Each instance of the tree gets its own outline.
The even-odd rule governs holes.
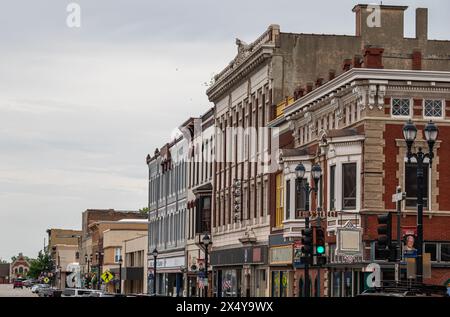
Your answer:
[[[149,212],[149,208],[148,207],[144,207],[140,209],[139,208],[139,212],[142,214],[148,214]]]
[[[8,262],[7,261],[0,258],[0,264],[7,264]]]
[[[30,266],[28,274],[28,277],[37,279],[43,272],[52,272],[54,269],[54,264],[52,259],[50,255],[41,251],[39,251],[38,258],[36,259],[30,260]]]

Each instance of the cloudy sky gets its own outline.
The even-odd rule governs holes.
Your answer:
[[[354,34],[354,17],[351,11],[356,1],[323,0],[319,2],[295,0],[189,0],[120,0],[75,0],[81,7],[81,28],[69,28],[66,24],[68,0],[0,0],[0,258],[8,259],[19,252],[34,257],[43,246],[46,228],[81,228],[81,211],[90,208],[139,209],[147,204],[145,156],[169,139],[174,128],[190,116],[200,115],[211,106],[205,95],[205,83],[228,63],[236,54],[235,37],[251,42],[272,23],[280,24],[282,32]],[[448,1],[392,1],[388,4],[408,4],[406,35],[414,37],[414,7],[426,6],[430,9],[430,38],[450,39],[448,16],[450,5]]]

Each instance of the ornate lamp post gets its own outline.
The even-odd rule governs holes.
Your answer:
[[[122,294],[122,262],[123,264],[122,256],[120,256],[118,263],[119,261],[119,294]]]
[[[320,165],[316,164],[312,167],[311,171],[311,175],[314,181],[314,186],[312,189],[307,181],[304,186],[302,184],[306,171],[305,166],[301,163],[297,165],[295,170],[296,174],[297,184],[296,188],[297,194],[300,194],[303,189],[306,195],[305,204],[305,213],[306,211],[305,220],[305,230],[310,228],[310,219],[309,215],[310,209],[310,200],[309,196],[313,191],[317,197],[318,187],[318,183],[322,175],[322,171]],[[309,265],[311,265],[305,260],[304,267],[305,285],[304,289],[305,297],[309,297],[310,293]],[[315,252],[312,249],[311,252]]]
[[[430,168],[431,168],[434,156],[433,149],[439,133],[437,126],[431,121],[426,126],[424,132],[426,140],[428,144],[428,153],[424,153],[420,146],[417,153],[412,153],[412,146],[417,136],[417,129],[413,122],[410,119],[405,125],[403,129],[403,133],[407,146],[407,153],[408,163],[411,163],[411,159],[415,158],[417,165],[417,243],[417,247],[416,270],[417,280],[419,283],[423,282],[423,244],[424,240],[423,233],[423,214],[424,178],[424,163],[425,159],[428,159]]]
[[[157,281],[156,277],[157,261],[158,252],[156,248],[155,246],[155,248],[152,252],[152,253],[154,260],[153,275],[154,273],[153,282],[153,295],[156,296],[156,285]]]
[[[205,274],[207,281],[208,284],[209,284],[208,265],[209,249],[209,245],[213,244],[212,243],[210,236],[206,233],[202,240],[202,243],[204,247],[205,257]],[[205,286],[205,297],[208,297],[208,285],[206,285]]]

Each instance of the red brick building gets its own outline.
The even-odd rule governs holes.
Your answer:
[[[401,228],[403,237],[405,229],[413,229],[417,222],[416,200],[417,188],[415,160],[408,164],[406,157],[407,149],[402,130],[406,121],[412,118],[419,131],[412,150],[429,149],[423,133],[425,125],[431,120],[438,126],[440,133],[434,148],[435,157],[430,168],[425,168],[424,253],[429,253],[431,258],[431,278],[425,278],[424,283],[444,285],[450,277],[450,199],[446,194],[450,189],[450,169],[445,159],[450,153],[450,72],[353,68],[302,97],[284,109],[282,116],[272,122],[272,126],[281,128],[280,134],[292,134],[294,149],[282,149],[280,157],[280,176],[282,180],[284,202],[283,215],[283,236],[286,241],[294,242],[300,240],[304,221],[302,210],[304,206],[304,197],[296,197],[295,178],[295,167],[301,162],[307,168],[306,179],[313,186],[310,172],[313,164],[319,164],[323,172],[317,196],[312,195],[311,211],[324,211],[312,214],[312,223],[316,224],[320,215],[321,224],[326,230],[328,265],[319,271],[316,267],[311,270],[312,296],[320,293],[324,296],[353,296],[366,289],[367,267],[368,263],[378,263],[381,267],[381,279],[394,280],[394,265],[382,259],[376,250],[378,215],[396,211],[396,204],[391,201],[398,185],[406,192],[406,200],[402,202]],[[299,296],[304,282],[302,265],[298,269],[287,267],[287,272],[291,272],[292,295]],[[396,238],[396,219],[394,215],[392,238]],[[402,278],[406,279],[406,265],[402,265]]]

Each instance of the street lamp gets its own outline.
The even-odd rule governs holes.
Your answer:
[[[120,256],[118,261],[119,263],[119,294],[122,294],[122,262],[123,264],[122,256]]]
[[[431,168],[434,156],[433,149],[439,133],[437,126],[431,120],[426,126],[424,130],[425,138],[428,144],[428,153],[424,153],[420,146],[417,153],[412,153],[412,146],[417,136],[417,129],[413,122],[410,119],[405,125],[403,129],[403,133],[407,146],[407,155],[408,163],[411,163],[412,158],[416,158],[417,168],[417,242],[418,240],[417,247],[416,269],[417,281],[422,284],[423,280],[423,239],[424,241],[423,232],[423,210],[424,172],[424,163],[425,159],[429,159],[429,167]]]
[[[310,187],[309,182],[305,182],[305,185],[302,185],[305,176],[306,170],[304,165],[300,162],[295,169],[297,180],[297,184],[296,188],[297,194],[300,194],[301,190],[304,190],[306,195],[305,204],[305,213],[306,211],[305,220],[305,230],[310,228],[310,221],[309,217],[310,205],[310,200],[309,196],[313,191],[317,196],[318,188],[318,184],[320,179],[322,175],[322,170],[319,164],[314,165],[311,170],[311,175],[314,181],[314,187],[312,188]],[[309,262],[305,260],[304,267],[305,284],[304,289],[305,297],[309,297],[310,293],[309,267]],[[312,249],[311,252],[315,252]]]
[[[101,264],[103,253],[98,251],[96,253],[97,269],[98,267],[97,278],[97,286],[100,291],[101,285],[100,277],[101,275]]]
[[[209,282],[208,267],[208,260],[209,254],[208,256],[209,249],[209,245],[213,243],[212,242],[210,237],[207,232],[202,240],[202,243],[205,249],[204,251],[205,253],[205,272],[207,283],[207,285],[205,285],[205,297],[208,297],[208,286]]]
[[[157,260],[158,252],[156,248],[155,246],[155,248],[152,252],[152,254],[154,258],[154,268],[153,289],[153,293],[155,297],[156,295],[156,278]]]

